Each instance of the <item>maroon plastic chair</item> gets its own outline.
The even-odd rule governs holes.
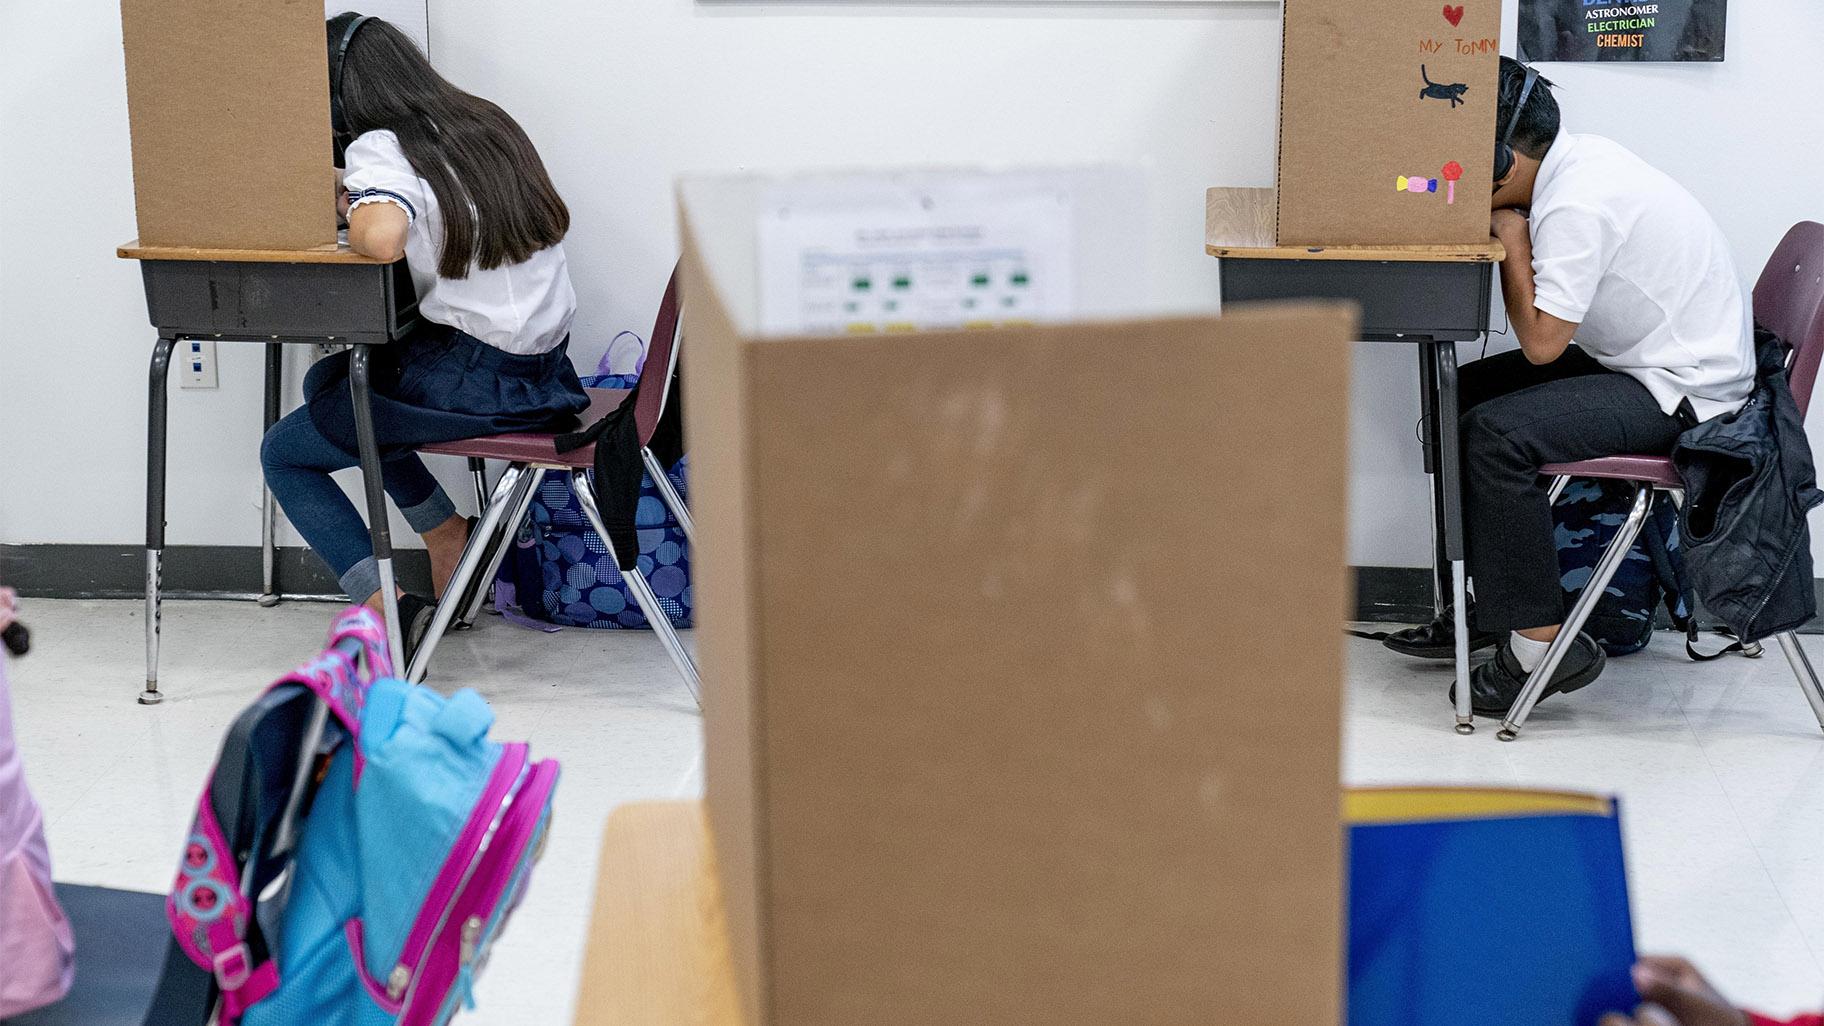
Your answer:
[[[1651,509],[1656,492],[1667,492],[1675,502],[1682,501],[1683,486],[1669,457],[1628,455],[1544,466],[1540,473],[1554,478],[1548,494],[1554,503],[1572,477],[1626,481],[1635,487],[1634,497],[1627,517],[1570,612],[1558,636],[1507,713],[1497,736],[1503,741],[1514,741],[1551,677],[1631,547]],[[1803,221],[1792,228],[1776,248],[1753,290],[1754,319],[1794,347],[1788,366],[1790,388],[1801,415],[1807,410],[1824,350],[1824,224]],[[1776,636],[1820,725],[1824,729],[1824,687],[1793,631]]]
[[[470,625],[479,613],[488,588],[541,483],[551,471],[566,472],[587,521],[609,546],[631,594],[700,706],[700,682],[696,667],[638,563],[638,546],[631,513],[637,506],[640,473],[632,473],[631,495],[611,495],[599,502],[589,474],[597,466],[598,448],[622,443],[637,448],[637,458],[690,542],[694,545],[694,523],[665,471],[683,454],[681,412],[675,395],[679,376],[679,315],[678,276],[675,269],[663,299],[639,380],[633,390],[588,389],[591,404],[582,421],[597,431],[571,435],[532,432],[490,436],[423,446],[421,453],[467,457],[477,476],[477,495],[483,511],[406,674],[409,681],[422,681],[439,640],[454,625]],[[508,468],[490,491],[479,468],[483,459],[504,460]],[[616,424],[629,429],[596,439],[602,428]],[[617,412],[632,414],[631,426],[612,418]],[[621,473],[619,491],[629,490]],[[621,410],[631,395],[632,411]]]

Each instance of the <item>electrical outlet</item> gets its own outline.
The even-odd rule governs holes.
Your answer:
[[[179,358],[181,362],[180,375],[180,387],[187,389],[217,389],[216,349],[213,341],[186,339],[181,344]]]

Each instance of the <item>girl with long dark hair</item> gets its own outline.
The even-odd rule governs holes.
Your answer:
[[[338,193],[353,250],[376,258],[407,261],[417,291],[422,328],[412,338],[376,350],[373,373],[375,430],[383,451],[385,490],[430,551],[434,591],[442,594],[471,529],[413,450],[420,445],[481,435],[568,427],[588,402],[566,352],[575,301],[562,246],[570,216],[525,131],[497,105],[456,88],[437,73],[409,38],[384,20],[343,13],[327,23],[333,113],[338,145],[346,144],[346,173]],[[345,353],[316,363],[305,379],[306,404],[268,431],[261,453],[267,481],[292,523],[335,572],[351,600],[381,608],[378,572],[361,514],[328,475],[358,463]],[[433,609],[430,600],[401,593],[399,607],[408,658]]]

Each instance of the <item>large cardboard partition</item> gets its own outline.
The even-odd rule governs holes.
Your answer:
[[[1376,0],[1285,0],[1278,179],[1277,242],[1281,245],[1459,244],[1486,241],[1496,120],[1501,6],[1488,0]]]
[[[1347,400],[1353,311],[1332,303],[1233,309],[1227,316],[855,338],[757,337],[752,301],[754,214],[712,187],[684,187],[686,404],[700,547],[707,797],[747,1020],[753,1026],[994,1023],[1335,1024],[1341,993],[1339,774]]]
[[[139,239],[146,246],[292,250],[335,244],[336,233],[324,7],[313,0],[121,0]]]

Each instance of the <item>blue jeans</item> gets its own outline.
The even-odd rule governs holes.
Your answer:
[[[261,457],[266,481],[283,510],[313,550],[333,569],[350,600],[362,604],[379,591],[380,583],[368,528],[357,508],[332,479],[329,473],[357,466],[359,462],[326,439],[311,420],[308,408],[300,408],[279,421],[263,438]],[[457,511],[450,499],[416,454],[409,452],[383,462],[383,478],[386,491],[412,528],[421,534],[447,521]]]

